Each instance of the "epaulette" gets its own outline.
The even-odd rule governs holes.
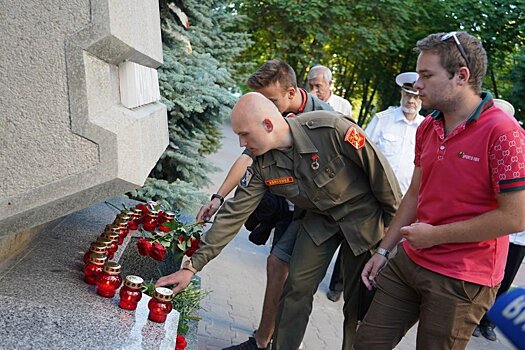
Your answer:
[[[391,115],[393,111],[394,111],[399,107],[391,106],[386,109],[386,110],[376,113],[376,116],[379,118],[383,118],[383,117]]]

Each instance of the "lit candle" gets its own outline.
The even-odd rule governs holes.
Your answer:
[[[162,287],[156,287],[153,298],[148,302],[149,313],[148,318],[152,321],[159,323],[163,323],[172,309],[173,290]]]
[[[89,258],[92,253],[96,253],[105,255],[106,253],[107,246],[105,244],[98,242],[92,242],[90,246],[90,248],[85,254],[83,260],[86,265],[89,261]]]
[[[98,294],[104,297],[110,298],[114,296],[116,291],[122,283],[122,277],[120,276],[121,266],[117,262],[110,261],[105,264],[103,270],[103,274],[99,278],[97,282],[97,294]]]
[[[160,222],[160,228],[159,226],[160,231],[164,232],[168,232],[171,230],[161,224],[165,222],[173,222],[175,218],[175,213],[173,212],[167,211],[163,213],[163,215],[162,222]]]
[[[104,237],[110,240],[111,242],[109,246],[107,248],[106,254],[108,258],[108,259],[112,259],[115,253],[118,249],[118,245],[119,235],[118,233],[110,232],[106,231],[105,233],[104,231]]]
[[[155,231],[155,230],[158,225],[158,211],[149,211],[146,217],[143,222],[143,226],[144,230],[151,232]]]
[[[86,266],[83,271],[84,275],[84,281],[89,284],[94,285],[97,283],[98,278],[102,275],[103,271],[103,267],[107,257],[101,254],[94,253],[90,255],[89,262]]]
[[[127,310],[136,310],[138,303],[142,297],[142,293],[143,279],[140,277],[132,275],[128,275],[125,280],[124,285],[119,292],[120,299],[119,304],[120,307]]]
[[[126,221],[119,221],[117,224],[120,230],[119,231],[119,242],[124,241],[129,232],[128,226],[128,222]],[[121,244],[123,243],[119,243],[119,245]]]

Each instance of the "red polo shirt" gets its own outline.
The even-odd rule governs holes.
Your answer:
[[[417,221],[434,225],[440,225],[469,219],[499,207],[496,198],[496,193],[521,190],[525,190],[525,133],[516,120],[495,106],[490,93],[482,93],[483,102],[469,119],[455,128],[449,135],[445,138],[442,114],[437,111],[425,119],[417,130],[416,139],[415,166],[420,167],[422,176],[418,197]],[[479,242],[444,244],[425,249],[415,250],[406,240],[403,244],[408,256],[416,263],[429,270],[454,278],[492,287],[500,283],[503,277],[506,258],[508,251],[508,236]]]

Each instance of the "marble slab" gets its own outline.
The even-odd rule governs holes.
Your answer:
[[[115,212],[102,202],[96,205],[66,217],[49,232],[41,232],[13,265],[3,270],[0,276],[0,349],[88,349],[173,350],[175,345],[179,315],[175,309],[170,313],[166,322],[161,324],[149,321],[147,304],[150,298],[144,295],[136,311],[123,310],[118,305],[118,292],[114,298],[105,298],[97,295],[95,287],[84,283],[82,271],[83,266],[82,258],[91,241],[95,239],[107,223],[113,219]],[[129,237],[117,257],[124,252],[124,246],[129,241]],[[129,206],[133,206],[133,201],[127,201]]]

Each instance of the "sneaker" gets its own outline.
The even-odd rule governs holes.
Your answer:
[[[481,334],[480,326],[478,324],[474,330],[472,334],[472,336],[477,337],[479,337]]]
[[[246,341],[238,345],[231,346],[231,347],[225,348],[222,350],[268,350],[271,348],[267,347],[262,348],[258,347],[256,341],[254,337],[248,337],[250,338]]]
[[[476,326],[476,328],[474,328],[474,332],[472,332],[472,336],[477,338],[478,337],[481,335],[481,329],[479,329],[479,326]]]
[[[494,330],[494,326],[492,325],[488,325],[480,327],[481,329],[481,334],[487,339],[491,341],[495,341],[497,338],[496,334]]]
[[[333,302],[338,302],[341,297],[342,292],[338,291],[334,291],[330,290],[327,294],[327,298]]]
[[[301,340],[300,346],[299,344],[298,350],[303,350],[304,348],[304,344]],[[252,336],[255,337],[257,330],[257,329],[252,332]],[[269,344],[268,347],[269,348],[271,347],[273,339],[271,339]]]

